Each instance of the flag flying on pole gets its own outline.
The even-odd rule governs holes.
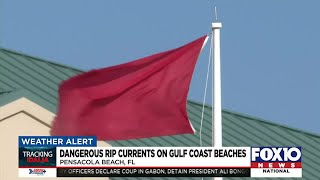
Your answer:
[[[186,107],[187,103],[187,97],[191,80],[195,65],[206,37],[206,35],[196,40],[181,47],[133,61],[127,63],[83,73],[62,82],[59,88],[59,99],[57,115],[53,123],[51,131],[51,135],[91,135],[96,136],[100,140],[124,140],[131,139],[194,133],[193,128],[188,118]]]

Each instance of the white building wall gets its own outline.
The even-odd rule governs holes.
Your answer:
[[[35,136],[39,135],[43,135],[45,136],[50,135],[50,127],[54,114],[29,100],[25,98],[22,98],[15,101],[4,106],[0,107],[0,173],[0,180],[24,180],[22,179],[30,180],[30,178],[18,178],[18,136],[31,135]],[[107,178],[68,178],[74,180],[84,180],[88,179],[92,180],[97,179],[109,179]],[[104,142],[98,142],[98,146],[111,146]],[[65,180],[66,178],[53,178],[58,179]],[[42,179],[48,179],[52,180],[52,178],[39,178]]]

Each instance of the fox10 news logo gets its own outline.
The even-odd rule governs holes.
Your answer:
[[[251,147],[251,177],[302,177],[302,154],[301,147]]]

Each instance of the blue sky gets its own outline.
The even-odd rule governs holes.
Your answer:
[[[52,0],[48,1],[36,0],[21,1],[17,0],[0,0],[0,46],[22,52],[86,70],[119,64],[155,53],[180,46],[210,32],[211,23],[214,18],[214,5],[218,6],[218,18],[223,24],[221,35],[222,77],[222,100],[223,108],[262,118],[273,122],[319,134],[320,128],[320,118],[318,113],[320,109],[320,25],[319,21],[320,13],[320,1],[315,0],[301,1],[283,0],[279,1],[273,0],[221,0],[211,1],[207,0],[197,1],[173,0],[152,1],[144,0],[131,1],[117,0],[95,0],[91,1],[77,0]],[[199,58],[190,88],[189,99],[201,102],[203,98],[208,57],[208,45]],[[207,103],[211,103],[211,96],[207,96]]]

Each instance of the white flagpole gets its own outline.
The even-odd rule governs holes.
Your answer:
[[[221,78],[220,57],[220,29],[222,26],[221,22],[214,22],[213,24],[212,22],[213,46],[212,46],[214,49],[213,53],[212,74],[212,87],[213,91],[212,102],[213,107],[212,110],[213,117],[212,122],[212,131],[213,129],[212,136],[212,141],[213,147],[218,147],[216,148],[222,147],[222,123],[221,102]],[[215,177],[214,180],[222,180],[222,177]]]

